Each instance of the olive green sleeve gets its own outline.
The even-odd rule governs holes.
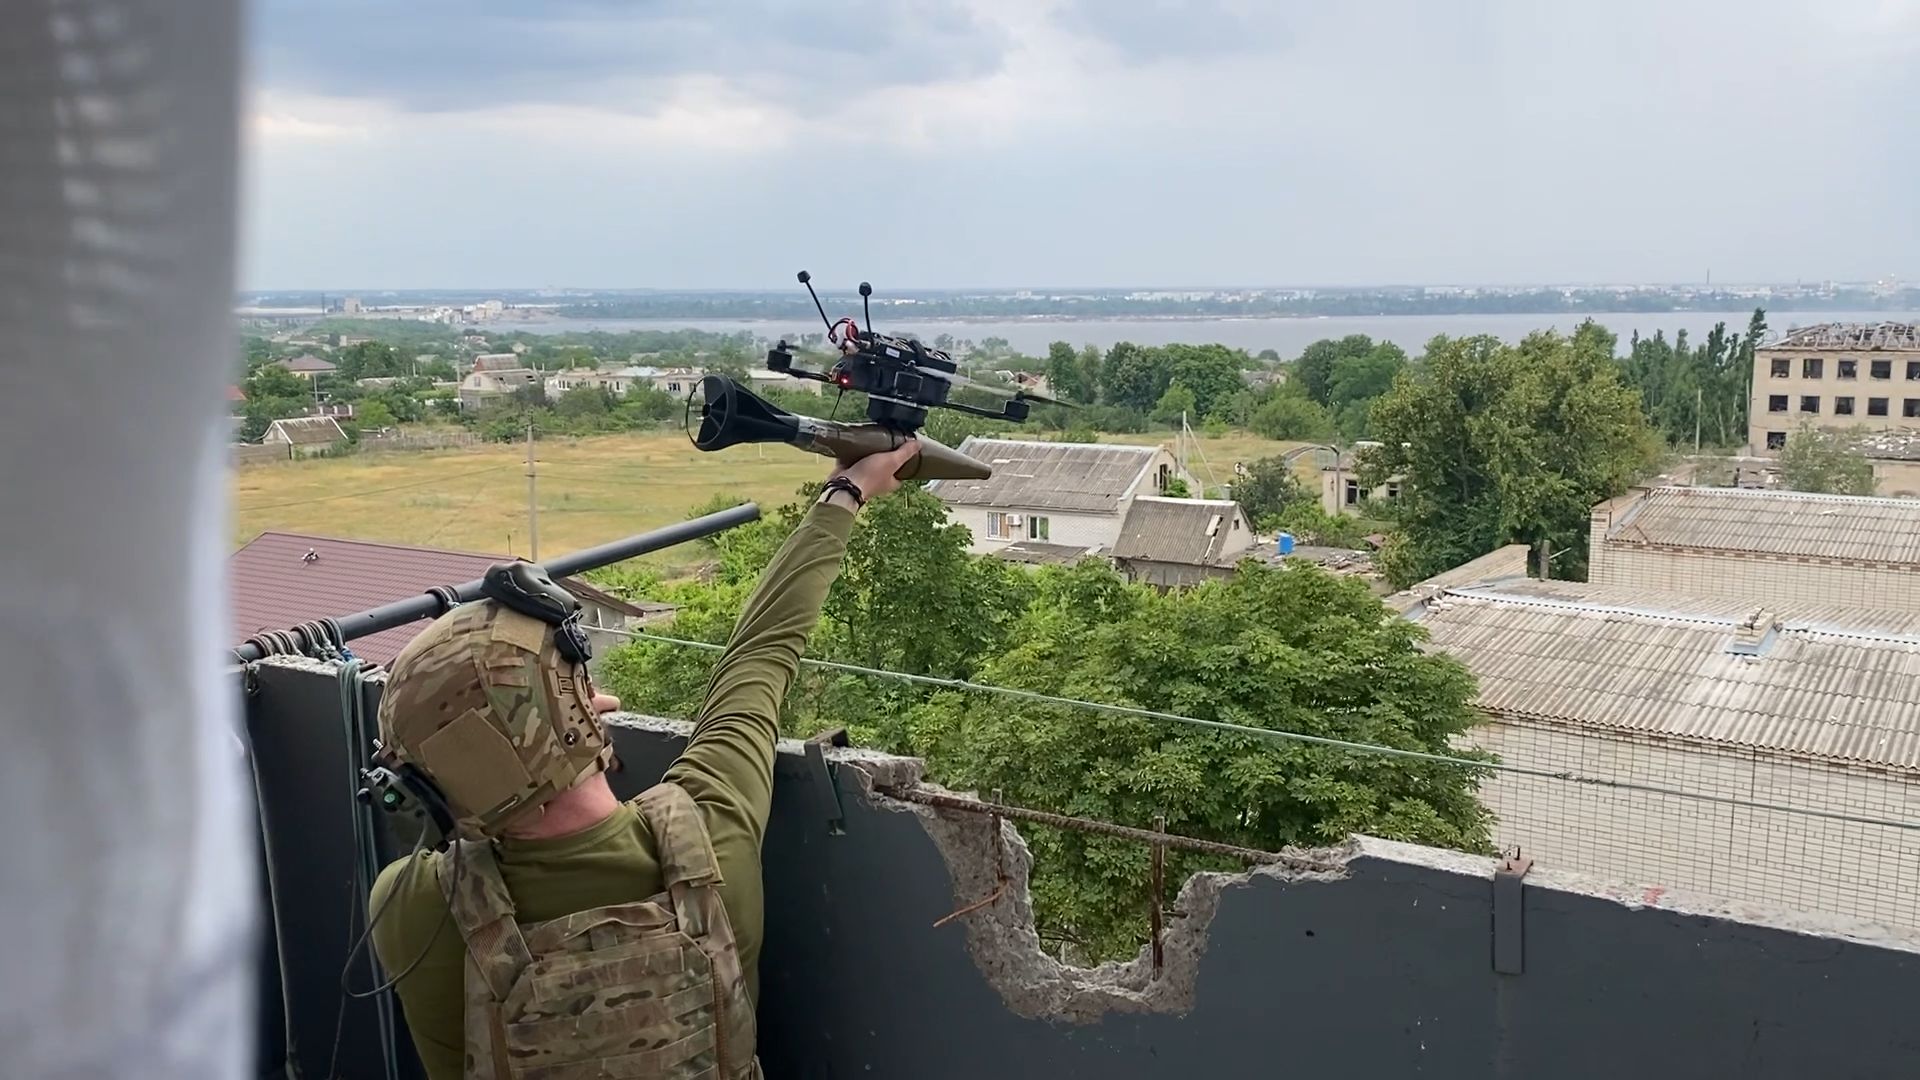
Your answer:
[[[390,979],[418,963],[396,987],[412,1042],[430,1080],[460,1080],[464,1062],[463,993],[465,950],[458,927],[453,924],[439,890],[435,870],[436,856],[415,856],[385,866],[371,892],[368,911],[376,914],[370,942],[380,961],[381,979]],[[351,986],[360,991],[374,985],[363,961],[350,971]]]
[[[773,763],[781,704],[797,673],[801,655],[843,561],[854,518],[852,511],[835,505],[816,505],[772,560],[746,604],[709,683],[706,699],[686,749],[664,777],[685,787],[703,809],[717,849],[725,848],[721,833],[739,831],[750,842],[756,861],[770,808]]]

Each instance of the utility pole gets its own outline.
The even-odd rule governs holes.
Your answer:
[[[527,473],[528,487],[527,491],[528,505],[530,553],[528,561],[537,562],[539,558],[537,520],[537,474],[535,452],[535,425],[530,420],[527,427]]]
[[[1543,538],[1538,545],[1538,578],[1543,581],[1551,579],[1551,542]]]

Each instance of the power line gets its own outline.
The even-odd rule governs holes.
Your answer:
[[[236,507],[234,511],[243,513],[294,506],[302,506],[316,503],[376,495],[444,483],[501,470],[511,466],[496,466],[459,474],[381,488],[281,502]]]
[[[1295,742],[1381,756],[1402,758],[1475,770],[1486,770],[1561,781],[1580,785],[1693,799],[1707,802],[1809,816],[1845,822],[1920,831],[1920,821],[1888,819],[1744,799],[1653,784],[1584,775],[1572,772],[1485,761],[1201,718],[1130,706],[1114,705],[956,679],[911,674],[803,657],[802,665],[941,688],[1001,695],[1049,704],[1164,721],[1278,741]],[[603,629],[606,633],[714,652],[724,651],[725,645],[677,638],[642,631]]]

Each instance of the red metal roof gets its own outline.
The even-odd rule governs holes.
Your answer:
[[[350,614],[423,593],[432,586],[460,584],[480,578],[488,567],[512,557],[292,533],[264,532],[234,553],[229,560],[233,638],[235,645],[264,629],[285,629],[309,620]],[[354,654],[373,663],[390,663],[410,639],[429,624],[422,620],[352,641]],[[639,614],[640,610],[572,578],[561,583],[578,597]]]

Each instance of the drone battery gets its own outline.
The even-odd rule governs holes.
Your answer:
[[[913,372],[903,371],[895,374],[893,395],[910,401],[917,400],[924,381],[920,375]]]

